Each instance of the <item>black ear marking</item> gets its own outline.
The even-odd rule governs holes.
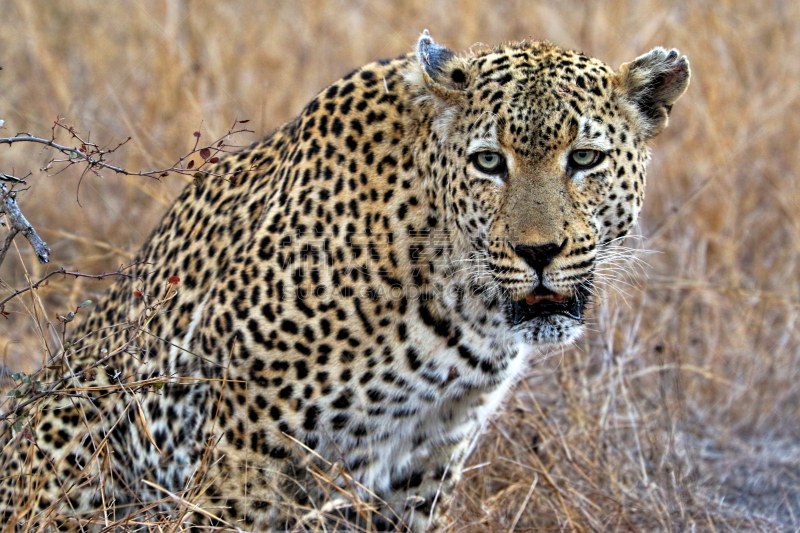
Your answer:
[[[674,49],[668,51],[658,46],[647,54],[641,56],[631,62],[623,64],[620,69],[623,90],[627,99],[634,104],[640,116],[643,133],[649,138],[656,136],[666,127],[673,104],[678,100],[688,87],[691,74],[687,58]]]
[[[456,55],[450,50],[435,43],[426,28],[421,35],[417,43],[416,52],[417,60],[424,68],[428,75],[435,79],[442,74],[444,65]]]
[[[418,81],[424,89],[442,100],[452,101],[461,99],[464,95],[464,91],[474,78],[473,68],[469,60],[442,46],[435,43],[427,30],[424,30],[417,42],[416,49],[416,57],[421,77]]]

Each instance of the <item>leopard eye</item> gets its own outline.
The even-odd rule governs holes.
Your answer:
[[[581,170],[594,167],[600,164],[605,159],[605,153],[597,150],[587,149],[580,149],[572,152],[569,157],[570,165],[575,169]]]
[[[501,154],[489,151],[476,153],[473,159],[473,165],[482,172],[489,174],[499,174],[505,171],[506,167],[504,158]]]

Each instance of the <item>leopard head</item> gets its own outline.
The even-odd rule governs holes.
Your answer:
[[[450,227],[457,228],[462,253],[471,266],[471,288],[503,307],[507,326],[527,343],[569,342],[581,333],[599,250],[625,235],[636,221],[644,200],[646,167],[650,156],[647,142],[665,129],[671,108],[689,85],[689,62],[675,50],[656,49],[614,70],[596,59],[546,43],[515,43],[471,55],[459,55],[434,43],[426,31],[417,42],[415,68],[406,79],[418,89],[418,101],[429,106],[433,151],[431,175],[443,192]]]

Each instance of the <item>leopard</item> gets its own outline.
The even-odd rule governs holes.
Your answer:
[[[119,277],[72,333],[33,400],[18,404],[16,428],[4,427],[0,500],[6,530],[40,528],[56,531],[146,530],[177,516],[181,528],[214,527],[253,531],[434,531],[444,527],[465,464],[486,429],[538,353],[575,342],[582,332],[596,292],[597,256],[631,231],[643,205],[650,141],[665,129],[673,105],[689,87],[690,63],[677,50],[658,47],[614,70],[598,59],[545,42],[515,42],[458,53],[434,41],[426,29],[409,54],[357,68],[316,95],[297,117],[248,147],[222,155],[209,172],[188,184],[147,240],[128,275]]]

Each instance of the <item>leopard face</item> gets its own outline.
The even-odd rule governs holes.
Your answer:
[[[657,50],[623,66],[619,74],[598,60],[544,43],[506,47],[468,58],[456,56],[422,36],[418,48],[418,63],[426,68],[408,73],[408,78],[421,88],[419,100],[428,99],[434,108],[433,127],[437,135],[436,155],[441,166],[433,166],[448,196],[446,206],[451,226],[463,232],[471,292],[505,309],[506,324],[524,342],[534,344],[572,341],[580,334],[591,288],[598,250],[625,235],[637,219],[644,197],[646,167],[650,156],[646,141],[664,129],[671,106],[686,88],[689,76],[688,63],[674,51]]]
[[[594,59],[544,43],[510,44],[472,55],[459,55],[434,43],[425,31],[412,55],[366,65],[326,88],[292,121],[243,151],[221,158],[214,173],[236,175],[232,180],[207,179],[186,189],[142,248],[134,278],[120,278],[74,335],[75,345],[63,356],[75,372],[103,359],[103,368],[83,373],[85,395],[48,396],[26,436],[37,440],[35,448],[20,436],[0,454],[6,475],[0,482],[0,507],[7,523],[41,524],[68,506],[77,515],[57,524],[63,530],[78,530],[112,497],[139,521],[165,490],[214,509],[216,518],[198,512],[183,524],[237,525],[256,531],[325,527],[421,532],[443,524],[442,514],[478,434],[524,370],[527,356],[538,346],[572,341],[581,332],[599,250],[626,234],[643,207],[647,142],[666,126],[668,114],[689,83],[687,59],[658,48],[615,71]]]

